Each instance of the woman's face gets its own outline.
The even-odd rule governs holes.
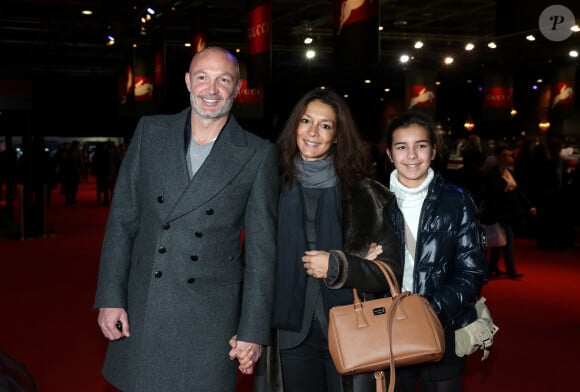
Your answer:
[[[296,131],[297,145],[302,158],[307,161],[321,160],[327,157],[332,146],[336,141],[337,132],[336,127],[336,114],[333,108],[319,100],[314,100],[308,104],[305,111],[300,120]]]
[[[398,176],[398,180],[405,186],[409,188],[414,188],[419,186],[426,178],[431,161],[435,158],[436,151],[431,143],[428,130],[421,126],[416,124],[409,125],[411,126],[396,129],[393,134],[392,145],[387,150],[387,154],[397,170]]]

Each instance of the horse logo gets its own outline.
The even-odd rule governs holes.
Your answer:
[[[427,88],[422,88],[417,96],[413,97],[410,101],[409,109],[410,109],[419,104],[427,102],[431,102],[434,100],[435,96],[433,92],[426,89]]]
[[[566,101],[570,99],[573,95],[573,88],[564,83],[560,88],[559,92],[555,96],[552,102],[552,108],[556,106],[558,103]]]

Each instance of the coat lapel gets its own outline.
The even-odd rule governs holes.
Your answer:
[[[197,208],[218,193],[236,177],[244,167],[246,163],[254,154],[254,149],[248,146],[242,129],[232,116],[219,135],[211,152],[196,174],[191,180],[179,198],[168,216],[169,220],[174,220]],[[184,178],[188,179],[187,168]],[[182,144],[182,154],[184,157],[184,148]]]

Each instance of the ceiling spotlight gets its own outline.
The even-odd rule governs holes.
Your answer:
[[[415,41],[414,48],[417,49],[421,49],[424,45],[422,41],[417,41],[416,43]]]
[[[312,59],[316,56],[316,52],[313,50],[307,50],[305,53],[307,59]]]
[[[575,25],[571,27],[571,30],[574,32],[580,32],[580,26],[576,25]]]
[[[107,46],[111,46],[115,45],[115,38],[113,36],[109,35],[107,36],[107,40],[106,44]]]
[[[466,44],[465,49],[466,51],[470,51],[474,49],[475,47],[476,46],[472,43],[470,42]]]
[[[303,44],[308,44],[306,45],[312,44],[313,40],[314,39],[310,36],[306,36],[308,37],[305,37],[303,42],[305,43]]]
[[[379,31],[383,31],[384,29],[384,28],[381,24],[378,28]]]
[[[91,10],[86,9],[88,10],[83,10],[80,12],[84,15],[92,15],[93,13],[93,11]]]
[[[365,82],[363,83],[367,84],[371,84],[371,80],[369,79],[367,79],[363,81]]]
[[[497,44],[494,42],[492,41],[488,43],[488,47],[492,49],[493,49],[497,48]]]
[[[449,65],[453,63],[454,61],[453,57],[449,56],[447,56],[446,58],[445,56],[444,63],[447,65]]]
[[[156,11],[155,13],[155,10],[149,7],[147,9],[147,13],[150,15],[155,15]]]
[[[400,58],[400,62],[402,63],[406,63],[409,62],[410,58],[408,55],[402,55]]]
[[[572,50],[569,52],[569,56],[575,58],[579,57],[578,56],[578,51],[574,50]]]
[[[526,39],[531,42],[534,41],[536,40],[534,39],[536,39],[534,35],[531,34],[527,36],[526,35]]]

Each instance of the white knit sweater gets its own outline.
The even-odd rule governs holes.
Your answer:
[[[433,170],[429,167],[427,178],[417,188],[409,188],[403,185],[398,179],[398,171],[394,170],[391,174],[390,179],[390,189],[396,196],[398,206],[402,213],[405,221],[414,237],[417,238],[419,220],[422,206],[428,192],[428,188],[434,176]],[[405,248],[405,257],[402,286],[400,291],[413,291],[413,273],[415,261],[411,255],[407,248]]]

